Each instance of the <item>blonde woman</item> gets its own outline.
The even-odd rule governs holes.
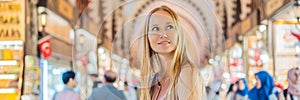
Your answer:
[[[145,34],[143,38],[143,47],[138,49],[143,51],[141,56],[141,91],[140,100],[160,100],[164,99],[171,100],[206,100],[206,94],[204,85],[203,80],[197,67],[192,61],[187,49],[187,45],[185,37],[189,33],[184,33],[180,22],[177,15],[173,10],[166,6],[162,6],[152,10],[147,16],[144,30]]]

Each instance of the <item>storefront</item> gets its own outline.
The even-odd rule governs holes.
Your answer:
[[[227,84],[229,88],[230,83],[234,83],[240,78],[245,78],[246,76],[246,69],[244,59],[245,55],[244,54],[244,44],[242,30],[248,30],[251,26],[251,24],[248,19],[247,21],[244,21],[244,22],[248,22],[248,24],[242,23],[242,22],[238,23],[231,28],[228,33],[227,43],[226,42],[227,46],[226,55],[228,63],[227,64],[228,73],[227,73],[222,76],[227,76],[224,78],[229,79],[229,84]],[[250,26],[245,26],[245,25],[249,25]],[[242,25],[244,25],[243,27],[242,29]],[[251,22],[251,19],[250,21]]]
[[[242,19],[242,21],[238,23],[233,27],[229,30],[231,40],[232,39],[236,41],[233,43],[231,43],[231,47],[228,50],[229,67],[231,79],[232,84],[233,83],[237,81],[237,80],[241,78],[245,78],[248,80],[249,88],[252,88],[255,83],[255,79],[254,74],[262,70],[266,70],[267,71],[271,74],[273,73],[273,67],[269,64],[272,63],[268,60],[270,59],[268,49],[269,51],[269,45],[268,40],[271,38],[268,38],[267,30],[267,26],[265,21],[261,21],[266,18],[265,17],[264,11],[259,8],[261,7],[258,7],[253,10],[246,18]]]
[[[61,91],[64,87],[64,85],[61,78],[63,73],[64,72],[68,70],[72,70],[72,46],[70,36],[72,29],[71,25],[63,18],[51,10],[47,8],[41,7],[38,8],[38,13],[41,14],[42,12],[46,12],[47,14],[46,20],[47,24],[43,28],[40,21],[39,24],[39,31],[42,37],[39,40],[39,47],[41,55],[40,57],[41,77],[41,92],[41,99],[45,100],[48,99],[52,99],[55,93]],[[81,90],[78,88],[74,89],[78,92]],[[79,73],[75,71],[78,76],[80,76],[80,73]]]
[[[128,71],[130,70],[129,61],[125,58],[121,57],[117,55],[113,54],[112,59],[113,61],[112,65],[113,63],[113,68],[118,74],[119,72],[119,78],[121,82],[128,81],[130,83],[132,83],[133,79],[132,81],[128,76],[128,74],[129,74],[133,73]]]
[[[131,85],[135,86],[139,86],[139,79],[138,81],[139,74],[137,69],[131,69],[130,65],[129,64],[129,60],[120,56],[116,54],[110,53],[112,52],[103,47],[99,47],[98,50],[98,63],[99,67],[98,71],[99,75],[99,77],[101,80],[104,74],[106,72],[104,71],[111,70],[117,73],[119,73],[118,74],[119,81],[114,84],[117,88],[122,89],[123,89],[124,81],[126,81]]]
[[[300,10],[300,1],[296,2],[298,1],[291,0],[291,2],[285,3],[279,3],[278,6],[277,10],[276,10],[272,12],[270,10],[270,19],[268,25],[272,27],[269,27],[269,34],[271,34],[273,42],[273,55],[274,63],[273,61],[274,66],[275,80],[281,84],[286,88],[288,86],[287,79],[287,74],[288,70],[295,67],[299,67],[300,62],[299,57],[300,50],[299,48],[300,24],[299,26]]]
[[[52,57],[48,59],[41,59],[40,62],[41,62],[40,64],[42,72],[40,73],[42,74],[41,81],[41,91],[43,91],[42,94],[41,93],[43,99],[47,99],[49,100],[53,99],[55,93],[63,90],[64,86],[65,86],[62,81],[62,73],[67,71],[70,70],[71,70],[70,64],[68,60],[63,60],[59,58],[53,57]],[[79,88],[74,89],[78,92],[79,92]],[[75,71],[77,75],[79,74]]]
[[[84,95],[88,96],[91,94],[92,90],[93,81],[91,79],[89,75],[92,74],[96,74],[100,73],[98,72],[96,52],[96,45],[97,39],[95,35],[83,29],[76,29],[75,32],[76,36],[74,44],[76,45],[74,50],[77,50],[75,51],[74,51],[76,55],[75,64],[76,65],[74,69],[80,73],[80,78],[79,83],[81,90],[82,91]]]
[[[11,99],[15,100],[16,99],[20,99],[22,88],[23,75],[24,55],[25,31],[25,7],[26,2],[25,0],[21,0],[5,1],[1,0],[3,1],[0,1],[0,98],[3,99]]]
[[[33,99],[35,100],[40,99],[40,95],[42,91],[41,90],[41,76],[42,70],[40,66],[40,62],[38,58],[39,57],[37,57],[30,55],[26,55],[25,58],[25,63],[24,78],[23,93],[21,99]]]
[[[229,55],[228,50],[223,51],[225,52],[219,54],[215,56],[210,59],[209,60],[207,65],[203,67],[204,68],[200,70],[204,78],[205,86],[209,87],[209,90],[208,97],[214,97],[215,93],[218,92],[220,97],[225,97],[228,90],[228,86],[230,85],[232,78],[231,80],[231,75],[229,61]],[[212,99],[214,98],[209,98]]]
[[[243,66],[243,44],[242,46],[241,42],[237,42],[227,51],[229,51],[228,54],[229,64],[228,64],[230,76],[231,81],[229,82],[233,83],[235,82],[240,78],[246,78],[244,77],[245,73],[244,72],[245,68]],[[238,39],[237,41],[239,41]]]
[[[257,26],[248,32],[246,34],[244,37],[244,65],[247,67],[244,67],[245,73],[247,77],[249,87],[252,88],[256,82],[255,77],[255,73],[260,72],[258,71],[264,70],[268,72],[268,73],[272,75],[274,72],[272,64],[270,61],[270,56],[268,51],[267,38],[269,37],[266,37],[267,33],[266,31],[267,27],[266,25],[260,25],[258,26]]]

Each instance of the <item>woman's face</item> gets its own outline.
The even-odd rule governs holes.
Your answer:
[[[171,15],[167,12],[162,10],[158,10],[160,11],[157,11],[150,16],[148,30],[149,28],[148,34],[150,45],[153,50],[154,51],[160,54],[165,54],[170,53],[175,50],[177,42],[178,35],[177,31],[175,27],[175,23],[173,21]]]
[[[77,80],[74,78],[75,79],[71,78],[70,77],[68,84],[70,84],[71,88],[76,88],[77,84]]]
[[[245,85],[243,81],[244,80],[239,80],[238,85],[239,90],[244,90],[245,89]]]
[[[238,89],[236,84],[234,84],[232,88],[232,91],[234,92],[238,91],[236,90]]]
[[[297,83],[295,84],[300,84],[300,73],[299,69],[295,71],[294,75],[294,79],[293,80]]]
[[[259,80],[258,76],[255,76],[257,83],[256,81],[256,85],[257,89],[260,89],[262,87],[260,79]]]

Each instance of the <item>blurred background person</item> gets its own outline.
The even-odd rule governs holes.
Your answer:
[[[299,68],[293,68],[289,70],[288,73],[288,79],[287,77],[288,84],[288,88],[283,91],[280,95],[279,98],[280,96],[280,100],[300,100],[300,72]]]
[[[235,94],[235,99],[233,100],[248,100],[248,87],[247,82],[245,78],[243,78],[239,79],[236,83],[237,87],[236,96]]]
[[[250,90],[249,95],[249,99],[252,100],[277,100],[277,96],[275,94],[273,90],[274,88],[274,81],[272,77],[273,76],[270,76],[268,72],[264,71],[261,71],[255,74],[256,82],[256,86]]]
[[[89,100],[126,100],[126,98],[123,92],[119,90],[115,87],[114,87],[113,83],[117,80],[117,74],[115,72],[111,71],[107,71],[106,73],[105,71],[104,78],[104,85],[100,88],[94,88],[90,97],[89,96]]]
[[[62,78],[63,82],[65,85],[64,89],[61,91],[55,94],[53,99],[56,100],[81,100],[80,94],[75,92],[74,90],[73,92],[73,88],[75,88],[77,84],[76,80],[75,79],[75,73],[72,71],[68,71],[64,73],[63,72]]]
[[[137,95],[136,90],[129,86],[127,81],[125,81],[124,84],[124,91],[123,91],[125,95],[127,100],[137,100]]]
[[[100,81],[97,74],[90,74],[91,78],[91,79],[93,82],[93,87],[91,88],[101,87],[102,85],[102,81]]]
[[[236,100],[234,98],[236,94],[237,89],[237,85],[232,83],[231,85],[230,83],[229,89],[226,95],[226,100]]]
[[[209,87],[208,95],[207,96],[207,100],[222,100],[220,95],[221,85],[222,84],[220,79],[217,79],[214,81],[210,84],[209,84],[208,88]]]
[[[140,87],[139,89],[136,85],[134,88],[137,96],[137,100],[141,100],[139,99],[140,91]]]

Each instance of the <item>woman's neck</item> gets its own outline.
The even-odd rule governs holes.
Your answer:
[[[159,53],[160,57],[162,57],[166,59],[171,59],[173,57],[174,53],[172,52],[170,53]]]
[[[160,63],[161,61],[161,66],[160,66],[161,68],[159,72],[159,79],[165,79],[165,78],[170,76],[170,73],[172,69],[171,70],[172,66],[173,54],[169,53],[170,54],[159,54],[160,59],[161,57]]]

